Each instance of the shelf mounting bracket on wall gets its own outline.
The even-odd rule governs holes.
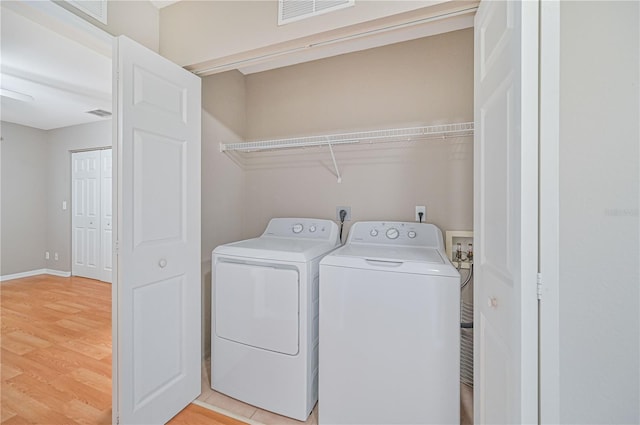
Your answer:
[[[342,181],[341,175],[339,171],[339,170],[331,142],[328,139],[327,143],[332,159],[336,174],[337,179],[337,183],[341,183]]]

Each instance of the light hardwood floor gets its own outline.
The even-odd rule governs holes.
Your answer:
[[[0,422],[4,425],[17,424],[111,424],[111,284],[78,277],[63,278],[46,275],[32,277],[7,281],[0,284],[1,340]],[[172,425],[189,424],[238,425],[243,423],[198,406],[190,405],[171,421]]]

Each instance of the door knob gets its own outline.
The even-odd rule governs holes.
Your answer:
[[[160,259],[159,263],[158,264],[160,268],[162,268],[166,267],[167,263],[166,259]]]

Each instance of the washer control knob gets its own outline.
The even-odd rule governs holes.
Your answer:
[[[377,236],[379,232],[378,231],[377,229],[371,229],[370,234],[370,236],[375,237]]]
[[[303,226],[302,224],[298,223],[296,224],[294,224],[292,228],[293,233],[297,234],[302,232],[304,227]]]
[[[408,233],[408,237],[412,239],[416,237],[416,232],[414,231],[409,231]]]
[[[399,231],[395,228],[389,228],[386,232],[386,234],[387,238],[392,239],[397,239],[399,236]]]
[[[314,233],[317,229],[315,225],[311,225],[309,228],[309,232]]]

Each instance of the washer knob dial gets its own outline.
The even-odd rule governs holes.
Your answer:
[[[392,239],[397,239],[399,236],[399,231],[395,228],[389,228],[386,232],[386,234],[387,238]]]
[[[377,229],[371,229],[370,234],[370,236],[375,237],[377,236],[379,232],[378,231]]]
[[[311,225],[309,228],[309,232],[314,233],[317,229],[315,225]]]
[[[416,237],[416,232],[414,231],[409,231],[408,233],[408,237],[412,239]]]
[[[297,234],[302,232],[303,230],[303,225],[299,223],[295,224],[294,224],[292,228],[293,233]]]

